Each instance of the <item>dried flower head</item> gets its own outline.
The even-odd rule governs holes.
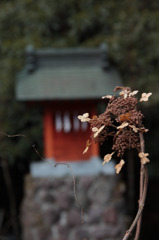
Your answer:
[[[84,154],[88,151],[89,147],[91,144],[89,140],[87,140],[86,145],[86,147],[84,151],[83,150],[83,154]]]
[[[136,95],[138,92],[138,90],[136,90],[134,91],[129,93],[129,97],[132,96]]]
[[[119,126],[118,125],[117,129],[121,129],[124,128],[130,124],[128,122],[124,122]]]
[[[90,121],[89,114],[90,113],[84,113],[83,115],[79,115],[78,118],[80,120],[82,121],[80,122],[89,122]]]
[[[109,99],[113,98],[112,97],[112,95],[105,95],[107,96],[103,96],[102,99],[108,98]]]
[[[139,129],[140,128],[135,128],[137,127],[133,125],[129,125],[129,127],[131,127],[135,133],[137,133]]]
[[[149,155],[150,154],[141,152],[137,155],[140,157],[141,161],[142,164],[146,164],[147,163],[151,161],[146,157],[149,156]]]
[[[127,98],[128,94],[130,94],[130,91],[126,89],[124,89],[118,94],[124,97],[124,99]]]
[[[104,99],[106,98],[108,102],[105,112],[97,116],[93,116],[93,118],[89,119],[90,126],[93,133],[91,137],[95,143],[99,142],[101,145],[105,140],[109,139],[109,136],[113,137],[112,153],[107,153],[104,157],[103,165],[111,160],[113,155],[115,154],[121,159],[119,163],[115,165],[115,170],[118,175],[125,163],[123,156],[126,149],[134,148],[138,151],[138,155],[140,159],[141,168],[140,169],[140,191],[139,206],[137,214],[131,226],[125,235],[123,239],[128,239],[133,229],[138,222],[136,234],[134,239],[138,239],[139,235],[140,222],[140,218],[142,210],[140,206],[144,206],[145,199],[146,195],[148,174],[147,176],[147,169],[145,164],[151,161],[148,158],[149,153],[144,153],[144,140],[143,133],[145,133],[149,130],[144,127],[143,122],[143,114],[137,109],[138,102],[147,101],[152,94],[153,93],[143,93],[139,101],[136,97],[138,90],[133,91],[128,87],[121,87],[117,86],[114,90],[115,92],[120,90],[118,97],[109,95],[102,97]],[[87,143],[84,152],[87,152],[90,142]],[[87,118],[88,118],[88,115],[81,117]]]
[[[96,138],[100,132],[104,129],[105,126],[104,125],[102,126],[98,129],[97,127],[92,128],[92,131],[95,132],[93,136],[95,137],[93,138]]]
[[[113,151],[111,154],[106,154],[104,157],[103,166],[107,161],[107,163],[111,160],[112,156],[114,153]]]
[[[122,159],[119,163],[120,164],[115,165],[116,173],[119,174],[119,173],[121,170],[121,169],[125,163],[126,162]]]
[[[136,97],[138,90],[133,91],[128,87],[116,87],[114,90],[115,92],[120,90],[118,98],[117,96],[107,95],[101,98],[108,99],[108,103],[105,112],[97,116],[93,116],[93,118],[89,118],[89,114],[87,113],[77,117],[82,121],[88,121],[93,133],[91,137],[95,143],[99,142],[101,144],[111,136],[113,139],[113,143],[112,148],[113,152],[110,154],[106,154],[104,157],[103,166],[107,161],[107,163],[111,160],[114,153],[121,159],[120,163],[115,166],[116,172],[119,173],[124,163],[123,156],[126,149],[135,148],[140,154],[139,156],[143,164],[150,162],[146,155],[142,155],[141,157],[140,134],[148,131],[143,124],[143,114],[137,108],[138,102],[141,101],[147,101],[152,94],[153,93],[143,93],[141,99],[138,101]],[[88,151],[89,146],[90,142],[86,146],[84,153]]]
[[[142,93],[140,100],[140,102],[144,101],[148,101],[150,96],[153,94],[151,93],[149,93],[145,94],[147,93]]]

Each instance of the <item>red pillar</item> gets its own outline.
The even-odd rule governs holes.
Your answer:
[[[99,144],[97,143],[92,142],[92,157],[99,157]]]
[[[44,129],[43,128],[44,144],[44,152],[45,158],[53,158],[54,156],[54,128],[53,115],[51,109],[49,107],[45,107],[44,116],[43,123],[44,121],[43,125]]]

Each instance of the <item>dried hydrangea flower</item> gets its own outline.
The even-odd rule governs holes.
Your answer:
[[[92,130],[93,132],[97,132],[99,129],[96,127],[92,128]]]
[[[83,154],[84,154],[88,151],[89,147],[91,144],[89,140],[87,140],[86,145],[86,147],[84,151],[83,150]]]
[[[130,124],[126,122],[124,122],[119,126],[118,125],[117,129],[121,129],[124,128]]]
[[[149,131],[149,129],[143,129],[143,133],[144,131],[145,133]]]
[[[103,96],[102,99],[108,98],[109,99],[113,98],[112,97],[112,95],[105,95],[107,96]]]
[[[126,161],[123,160],[123,156],[126,150],[132,148],[137,150],[139,154],[138,155],[140,159],[141,168],[140,169],[140,177],[139,206],[137,214],[131,226],[125,235],[123,239],[128,239],[137,223],[138,222],[135,239],[139,238],[139,231],[141,218],[142,210],[145,202],[148,176],[147,173],[146,163],[151,162],[148,158],[149,153],[144,153],[144,140],[143,133],[145,133],[149,130],[144,127],[143,122],[143,114],[139,111],[137,106],[138,102],[147,101],[152,94],[153,93],[143,93],[139,101],[135,95],[138,93],[138,90],[133,91],[128,87],[123,87],[117,86],[114,90],[115,92],[120,90],[119,97],[115,96],[108,95],[101,98],[108,98],[109,100],[105,112],[99,115],[89,119],[90,126],[93,132],[91,138],[95,143],[99,142],[101,145],[105,140],[109,139],[109,136],[113,137],[113,143],[112,148],[113,152],[104,156],[103,165],[108,162],[112,159],[112,155],[114,154],[121,159],[119,163],[115,165],[115,170],[118,175]],[[88,114],[80,116],[79,120],[80,119],[85,121],[88,120],[89,115]],[[89,146],[90,142],[87,143],[84,153],[88,151]]]
[[[146,164],[147,163],[151,161],[146,157],[149,156],[149,155],[150,154],[141,152],[137,155],[140,157],[141,161],[142,164]]]
[[[151,93],[142,93],[142,95],[139,101],[141,102],[144,101],[148,101],[150,96],[153,94]]]
[[[90,113],[84,113],[83,115],[79,115],[78,118],[81,122],[89,122],[90,121],[89,114]]]
[[[138,92],[138,90],[136,90],[134,91],[129,93],[129,97],[132,96],[136,95]]]
[[[104,157],[103,166],[107,161],[107,163],[112,159],[112,155],[115,153],[113,152],[110,154],[106,154]]]
[[[127,98],[127,97],[130,92],[129,90],[125,89],[124,89],[118,94],[124,97],[124,99]]]
[[[131,114],[129,111],[128,113],[119,115],[118,117],[118,121],[121,122],[125,122],[130,120],[131,118]]]
[[[113,137],[113,144],[112,146],[113,154],[116,153],[116,155],[122,159],[126,149],[135,148],[139,152],[141,152],[140,139],[139,135],[144,133],[148,131],[143,124],[143,114],[137,108],[138,100],[135,95],[138,93],[138,90],[133,91],[128,87],[116,87],[113,91],[119,91],[119,97],[110,95],[107,95],[103,97],[109,99],[105,112],[98,116],[94,116],[90,119],[88,113],[86,113],[77,117],[82,121],[86,121],[89,122],[93,133],[91,137],[91,141],[102,143],[111,136]],[[141,101],[146,101],[151,95],[151,93],[143,93]],[[105,154],[103,165],[105,162],[109,162],[112,156],[111,154]],[[87,145],[83,153],[87,152],[89,148],[89,145]],[[142,162],[146,163],[148,160],[142,157]]]
[[[140,128],[135,128],[137,127],[133,125],[129,125],[129,127],[131,127],[135,133],[137,133],[139,129]]]
[[[96,138],[100,132],[104,129],[105,126],[104,125],[102,126],[98,129],[97,127],[92,128],[92,131],[95,132],[93,136],[95,137],[93,138]]]
[[[115,165],[116,173],[119,174],[119,173],[121,170],[121,169],[125,163],[126,162],[122,159],[119,163],[120,164]]]

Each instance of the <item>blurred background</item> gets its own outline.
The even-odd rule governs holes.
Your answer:
[[[158,149],[159,137],[159,113],[158,109],[159,105],[159,49],[158,45],[159,41],[159,2],[154,0],[139,0],[133,1],[125,0],[118,2],[114,0],[101,1],[89,0],[56,0],[52,1],[46,0],[33,1],[29,0],[0,0],[0,130],[1,134],[0,155],[0,221],[1,235],[6,236],[12,233],[20,236],[21,230],[19,218],[19,213],[24,191],[23,186],[24,177],[29,171],[29,166],[30,162],[40,160],[31,145],[35,144],[41,154],[43,154],[42,137],[42,109],[39,107],[29,109],[27,105],[17,102],[15,98],[15,82],[17,74],[21,70],[25,63],[25,47],[30,44],[37,48],[97,47],[104,42],[108,44],[109,61],[113,63],[119,72],[123,81],[123,85],[129,86],[134,90],[138,89],[141,92],[153,92],[152,96],[149,102],[140,106],[145,116],[144,123],[149,130],[145,137],[146,146],[146,150],[150,155],[151,162],[148,167],[149,171],[149,180],[148,193],[143,218],[143,222],[141,230],[141,239],[149,239],[159,234],[159,230],[158,226],[159,222],[159,153]],[[131,212],[132,216],[136,213],[138,194],[138,173],[139,167],[137,161],[134,164],[137,172],[133,181],[134,187],[134,207]],[[20,137],[10,138],[4,135],[25,134],[27,138]],[[128,178],[126,177],[123,172],[123,178]]]

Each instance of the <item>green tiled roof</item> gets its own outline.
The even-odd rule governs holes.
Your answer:
[[[22,72],[18,75],[16,85],[16,96],[17,100],[26,101],[37,100],[48,100],[81,99],[98,99],[102,96],[107,94],[111,94],[116,85],[121,85],[121,81],[119,76],[116,70],[110,67],[105,70],[102,67],[101,56],[99,50],[85,51],[82,52],[76,49],[76,51],[70,50],[65,51],[59,50],[49,51],[41,50],[36,52],[37,65],[35,67],[32,71],[28,71],[26,66]]]

